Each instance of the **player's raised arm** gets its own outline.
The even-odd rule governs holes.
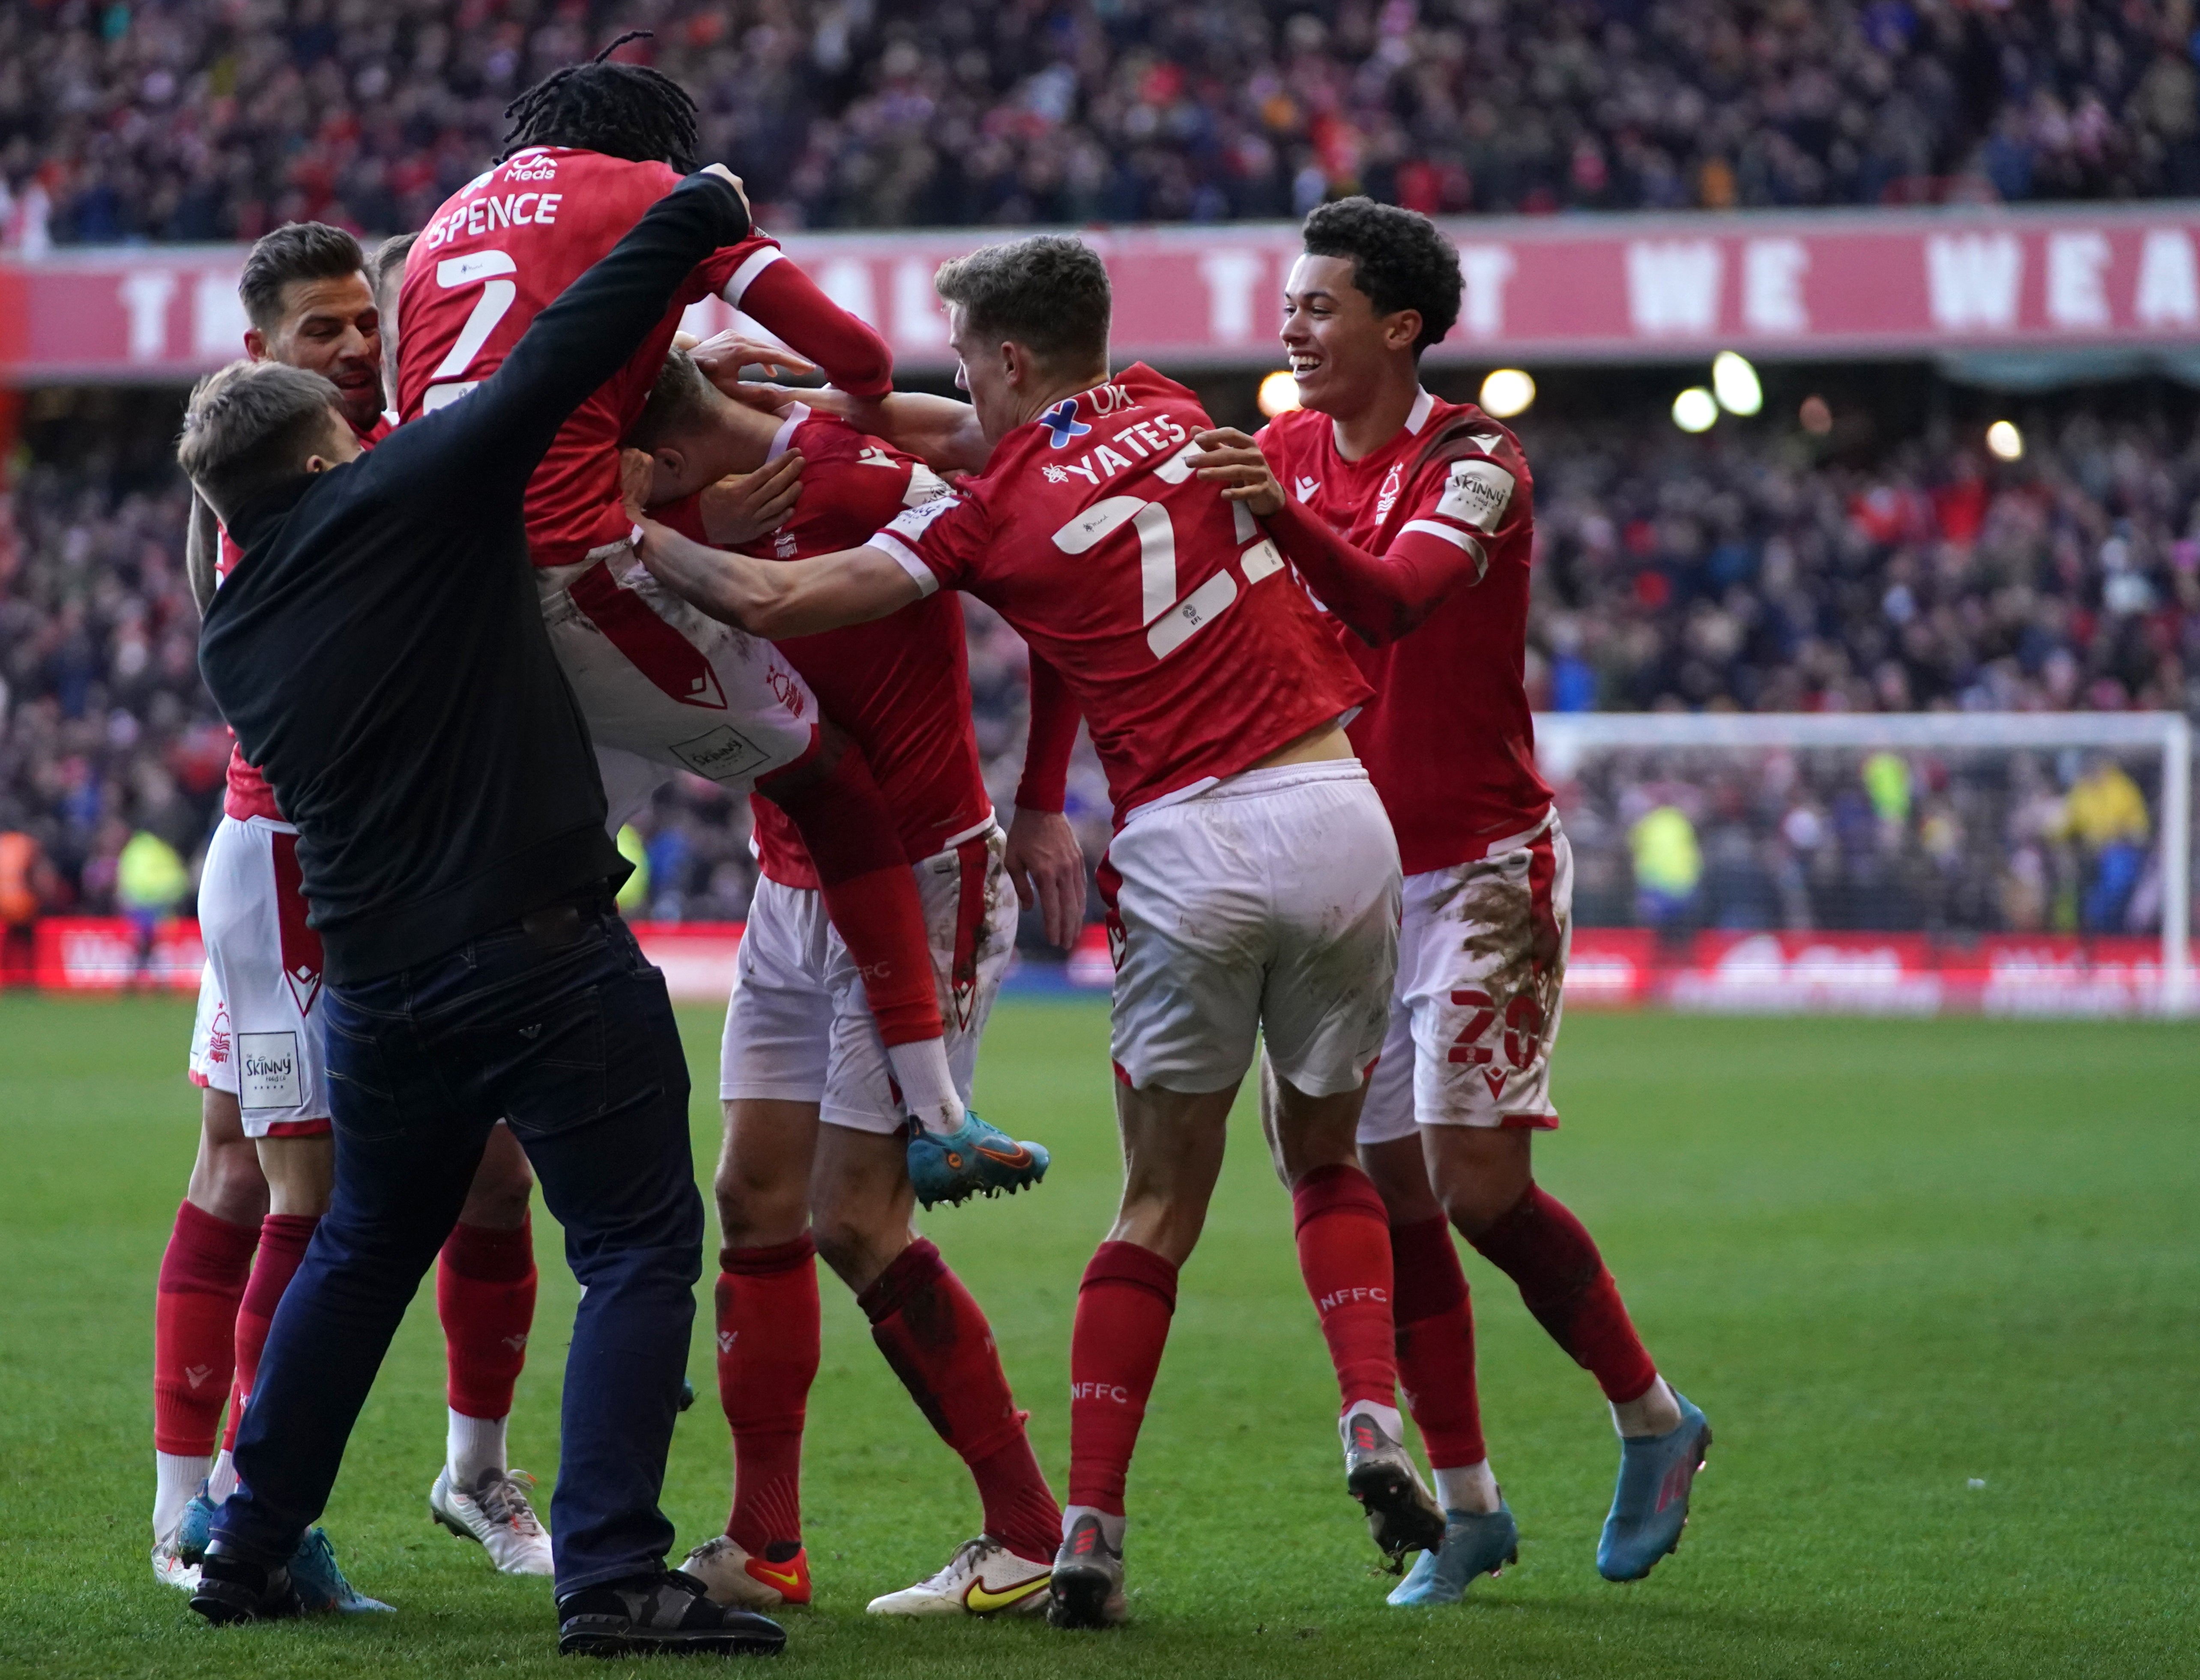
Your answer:
[[[1403,522],[1384,552],[1374,553],[1350,543],[1284,494],[1256,442],[1241,431],[1225,427],[1195,436],[1204,453],[1191,459],[1200,478],[1219,484],[1225,499],[1240,502],[1261,518],[1284,553],[1330,610],[1369,645],[1379,646],[1409,633],[1454,590],[1479,583],[1489,563],[1483,539],[1495,533],[1508,517],[1512,477],[1478,455],[1470,473],[1458,472],[1468,461],[1456,462],[1441,495]]]
[[[407,470],[417,470],[420,460],[439,460],[447,472],[465,474],[484,487],[523,487],[570,413],[618,370],[664,317],[666,308],[698,261],[719,246],[736,242],[749,231],[749,208],[739,181],[720,165],[689,177],[652,205],[620,243],[538,316],[494,375],[465,398],[391,435]]]
[[[869,546],[795,561],[764,561],[698,543],[646,517],[639,521],[638,556],[661,583],[709,616],[769,640],[805,635],[885,617],[921,599],[922,587],[892,556]]]

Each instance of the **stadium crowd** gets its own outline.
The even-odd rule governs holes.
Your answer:
[[[282,220],[318,217],[377,233],[413,227],[494,153],[506,100],[543,73],[638,26],[657,33],[628,48],[699,92],[704,155],[728,161],[751,182],[767,225],[857,227],[1284,217],[1353,190],[1435,213],[2184,196],[2200,191],[2200,80],[2187,0],[1383,0],[1320,6],[1238,0],[1184,8],[1146,0],[835,0],[805,7],[754,0],[22,0],[0,11],[0,220],[16,243],[249,239]]]
[[[1535,704],[1548,710],[2200,709],[2200,448],[2174,445],[2169,428],[2071,407],[2011,465],[1953,444],[1903,443],[1867,465],[1815,465],[1804,442],[1770,425],[1690,440],[1661,424],[1529,415],[1519,424],[1538,475],[1540,542],[1529,677]],[[1901,788],[1851,758],[1802,764],[1770,779],[1723,780],[1717,768],[1630,761],[1589,766],[1562,796],[1581,862],[1583,920],[1684,925],[2120,927],[2154,904],[2125,859],[2106,898],[2088,899],[2103,846],[2133,839],[2128,812],[2087,828],[2067,801],[2088,770],[2076,759],[1992,767],[1917,764]],[[142,834],[193,861],[216,812],[227,740],[200,687],[194,658],[196,621],[183,574],[181,487],[128,451],[38,461],[18,477],[0,538],[0,828],[32,834],[50,865],[47,908],[115,909],[125,847]],[[754,883],[746,811],[712,784],[693,779],[664,793],[637,826],[648,858],[646,912],[664,920],[740,917]],[[1012,632],[974,602],[968,607],[980,742],[997,804],[1009,803],[1022,758],[1025,652]],[[1069,807],[1094,853],[1106,839],[1108,802],[1097,764],[1080,748]],[[1635,893],[1661,865],[1641,850],[1681,838],[1638,825],[1655,809],[1679,811],[1689,826],[1664,899]]]

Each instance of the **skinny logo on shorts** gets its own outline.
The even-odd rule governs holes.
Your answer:
[[[670,750],[693,770],[706,778],[722,782],[744,780],[768,762],[769,754],[731,727],[722,725],[703,735],[671,746]]]
[[[293,1108],[303,1103],[302,1086],[295,1031],[237,1034],[239,1103],[243,1109]]]

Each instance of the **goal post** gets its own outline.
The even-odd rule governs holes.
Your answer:
[[[1654,972],[1623,999],[1707,1008],[1879,1010],[2191,1014],[2196,1003],[2191,948],[2192,728],[2179,712],[1679,713],[1538,713],[1537,759],[1554,788],[1577,853],[1577,969],[1596,1001],[1595,952],[1634,953]],[[1846,987],[1838,973],[1844,951],[1856,960]]]

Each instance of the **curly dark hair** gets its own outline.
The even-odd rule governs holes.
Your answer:
[[[1307,217],[1302,231],[1304,250],[1309,255],[1351,259],[1354,264],[1353,284],[1367,296],[1378,317],[1409,308],[1420,312],[1423,325],[1414,347],[1416,355],[1444,338],[1457,320],[1463,282],[1456,249],[1426,215],[1355,196],[1319,206]]]
[[[512,124],[497,161],[500,162],[519,149],[539,145],[584,149],[636,161],[663,161],[684,174],[695,169],[699,143],[695,102],[680,85],[648,66],[609,61],[609,55],[632,40],[649,38],[651,31],[633,31],[622,35],[588,63],[566,66],[526,90],[506,107],[504,114]]]

